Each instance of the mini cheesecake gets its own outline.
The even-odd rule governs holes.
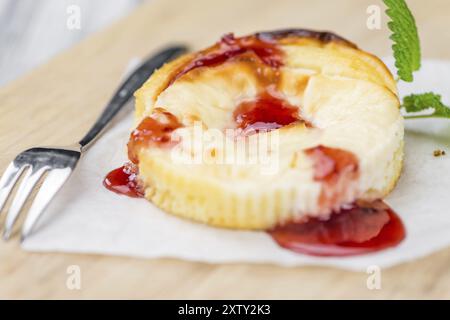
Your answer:
[[[135,125],[128,144],[128,154],[137,174],[139,187],[146,199],[165,211],[181,217],[220,227],[244,229],[269,229],[290,221],[301,221],[311,218],[327,219],[331,214],[358,201],[372,201],[385,197],[394,187],[402,168],[404,127],[399,108],[396,84],[390,72],[380,59],[359,49],[352,43],[332,33],[303,30],[283,30],[238,37],[228,34],[211,47],[181,57],[158,69],[136,93]],[[242,144],[246,145],[244,161],[228,156],[237,150]],[[264,160],[250,161],[251,156],[261,155],[257,146],[264,145]]]

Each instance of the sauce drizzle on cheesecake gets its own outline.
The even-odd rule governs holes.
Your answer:
[[[351,199],[355,199],[357,195],[355,193],[357,188],[356,184],[359,176],[359,170],[358,159],[352,152],[320,145],[315,147],[305,150],[306,155],[312,160],[314,172],[314,180],[321,183],[321,192],[319,198],[319,205],[324,208],[335,209],[339,209],[342,203],[348,203]]]
[[[321,193],[319,197],[319,205],[326,208],[334,208],[328,219],[309,218],[305,221],[291,222],[276,227],[268,231],[274,240],[282,247],[300,253],[318,256],[340,256],[357,255],[385,249],[399,244],[405,238],[405,229],[400,219],[392,209],[382,201],[367,202],[357,201],[353,204],[341,206],[348,199],[352,199],[356,196],[353,187],[359,175],[358,160],[352,152],[320,145],[316,147],[304,150],[313,162],[314,174],[314,180],[320,182],[322,186]]]
[[[268,37],[260,37],[256,35],[235,38],[233,34],[230,33],[223,36],[219,42],[211,48],[200,52],[194,58],[194,59],[178,70],[169,82],[168,87],[183,75],[197,68],[204,67],[213,67],[224,63],[234,58],[239,55],[250,52],[257,56],[264,64],[272,68],[278,68],[283,65],[282,58],[282,52],[277,46],[276,42]]]
[[[128,157],[131,162],[137,164],[138,162],[138,153],[141,147],[145,147],[151,144],[159,146],[170,145],[173,143],[172,136],[173,131],[183,126],[176,117],[169,112],[159,109],[155,109],[152,115],[144,118],[138,126],[131,133],[129,141],[127,145],[128,149]]]
[[[152,115],[144,118],[135,130],[131,133],[129,141],[127,145],[128,149],[128,157],[131,162],[127,163],[121,167],[113,170],[104,178],[103,185],[108,189],[116,193],[133,197],[144,197],[144,191],[139,184],[138,179],[138,154],[140,149],[150,145],[165,146],[169,146],[177,142],[172,139],[173,131],[183,126],[174,115],[166,111],[159,109],[155,109]]]
[[[338,212],[332,213],[329,219],[324,221],[316,218],[312,218],[305,222],[291,222],[274,228],[268,232],[279,245],[294,252],[317,256],[343,256],[358,255],[381,250],[398,245],[405,237],[406,233],[402,222],[395,212],[381,200],[368,203],[358,202],[343,208]]]
[[[103,184],[107,189],[119,194],[126,195],[135,198],[139,198],[144,196],[144,191],[140,186],[137,179],[138,170],[137,166],[131,163],[128,163],[123,166],[111,171],[104,179]]]
[[[288,102],[273,95],[267,91],[258,96],[255,100],[245,101],[238,105],[234,111],[233,116],[238,128],[245,130],[251,129],[256,131],[263,130],[267,131],[277,129],[286,125],[296,122],[300,120],[298,108],[289,104]]]

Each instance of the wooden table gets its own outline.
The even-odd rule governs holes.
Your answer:
[[[143,5],[128,17],[57,57],[27,76],[0,90],[0,172],[21,149],[37,145],[65,145],[77,140],[89,127],[109,97],[128,61],[134,56],[143,56],[170,41],[180,41],[190,43],[196,48],[208,45],[231,30],[239,35],[259,30],[288,27],[304,27],[333,30],[357,43],[363,48],[379,55],[391,54],[384,14],[381,30],[370,30],[366,27],[367,7],[382,1],[366,0],[291,0],[234,0],[214,1],[208,0],[188,1],[164,0]],[[27,253],[20,250],[16,236],[11,242],[0,244],[0,297],[7,298],[450,298],[450,248],[414,262],[382,271],[382,290],[368,290],[366,286],[367,274],[319,267],[284,268],[267,265],[213,265],[168,259],[148,260],[93,255],[50,253]],[[428,58],[450,58],[450,37],[448,16],[450,2],[446,0],[409,0],[410,6],[415,13],[422,39],[423,55]],[[82,290],[68,290],[66,286],[68,265],[80,265],[82,274]]]

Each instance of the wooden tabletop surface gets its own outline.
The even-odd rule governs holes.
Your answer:
[[[146,55],[166,43],[176,41],[189,43],[195,48],[206,46],[219,38],[222,34],[232,31],[239,35],[256,31],[278,28],[297,27],[332,30],[357,43],[362,48],[382,56],[390,54],[386,16],[382,15],[382,30],[370,30],[366,25],[368,5],[378,5],[383,9],[382,0],[244,0],[201,0],[191,1],[161,0],[142,5],[129,16],[53,59],[30,74],[0,89],[0,173],[15,155],[25,148],[40,145],[66,145],[78,140],[90,126],[113,91],[128,61],[133,57]],[[287,268],[265,265],[232,264],[228,265],[214,265],[169,259],[146,260],[96,255],[49,253],[30,253],[20,250],[17,236],[7,243],[0,242],[0,298],[252,298],[450,298],[450,248],[418,260],[382,271],[382,286],[380,290],[369,290],[366,285],[367,274],[320,267],[305,267]],[[450,7],[449,0],[408,0],[419,26],[424,57],[450,59],[450,38],[448,14]],[[66,286],[67,268],[72,265],[80,266],[81,273],[81,290],[71,290]]]

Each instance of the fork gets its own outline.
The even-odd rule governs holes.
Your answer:
[[[76,144],[65,147],[36,147],[21,152],[9,165],[0,180],[0,214],[15,185],[20,177],[25,174],[20,184],[6,216],[3,237],[7,241],[10,237],[15,223],[32,191],[43,175],[47,173],[22,225],[21,236],[21,242],[30,234],[34,226],[51,200],[67,180],[75,168],[81,155],[99,136],[103,130],[128,101],[136,90],[141,86],[154,71],[165,63],[177,57],[188,50],[185,46],[172,46],[163,50],[144,61],[119,87],[102,113],[87,134]]]

